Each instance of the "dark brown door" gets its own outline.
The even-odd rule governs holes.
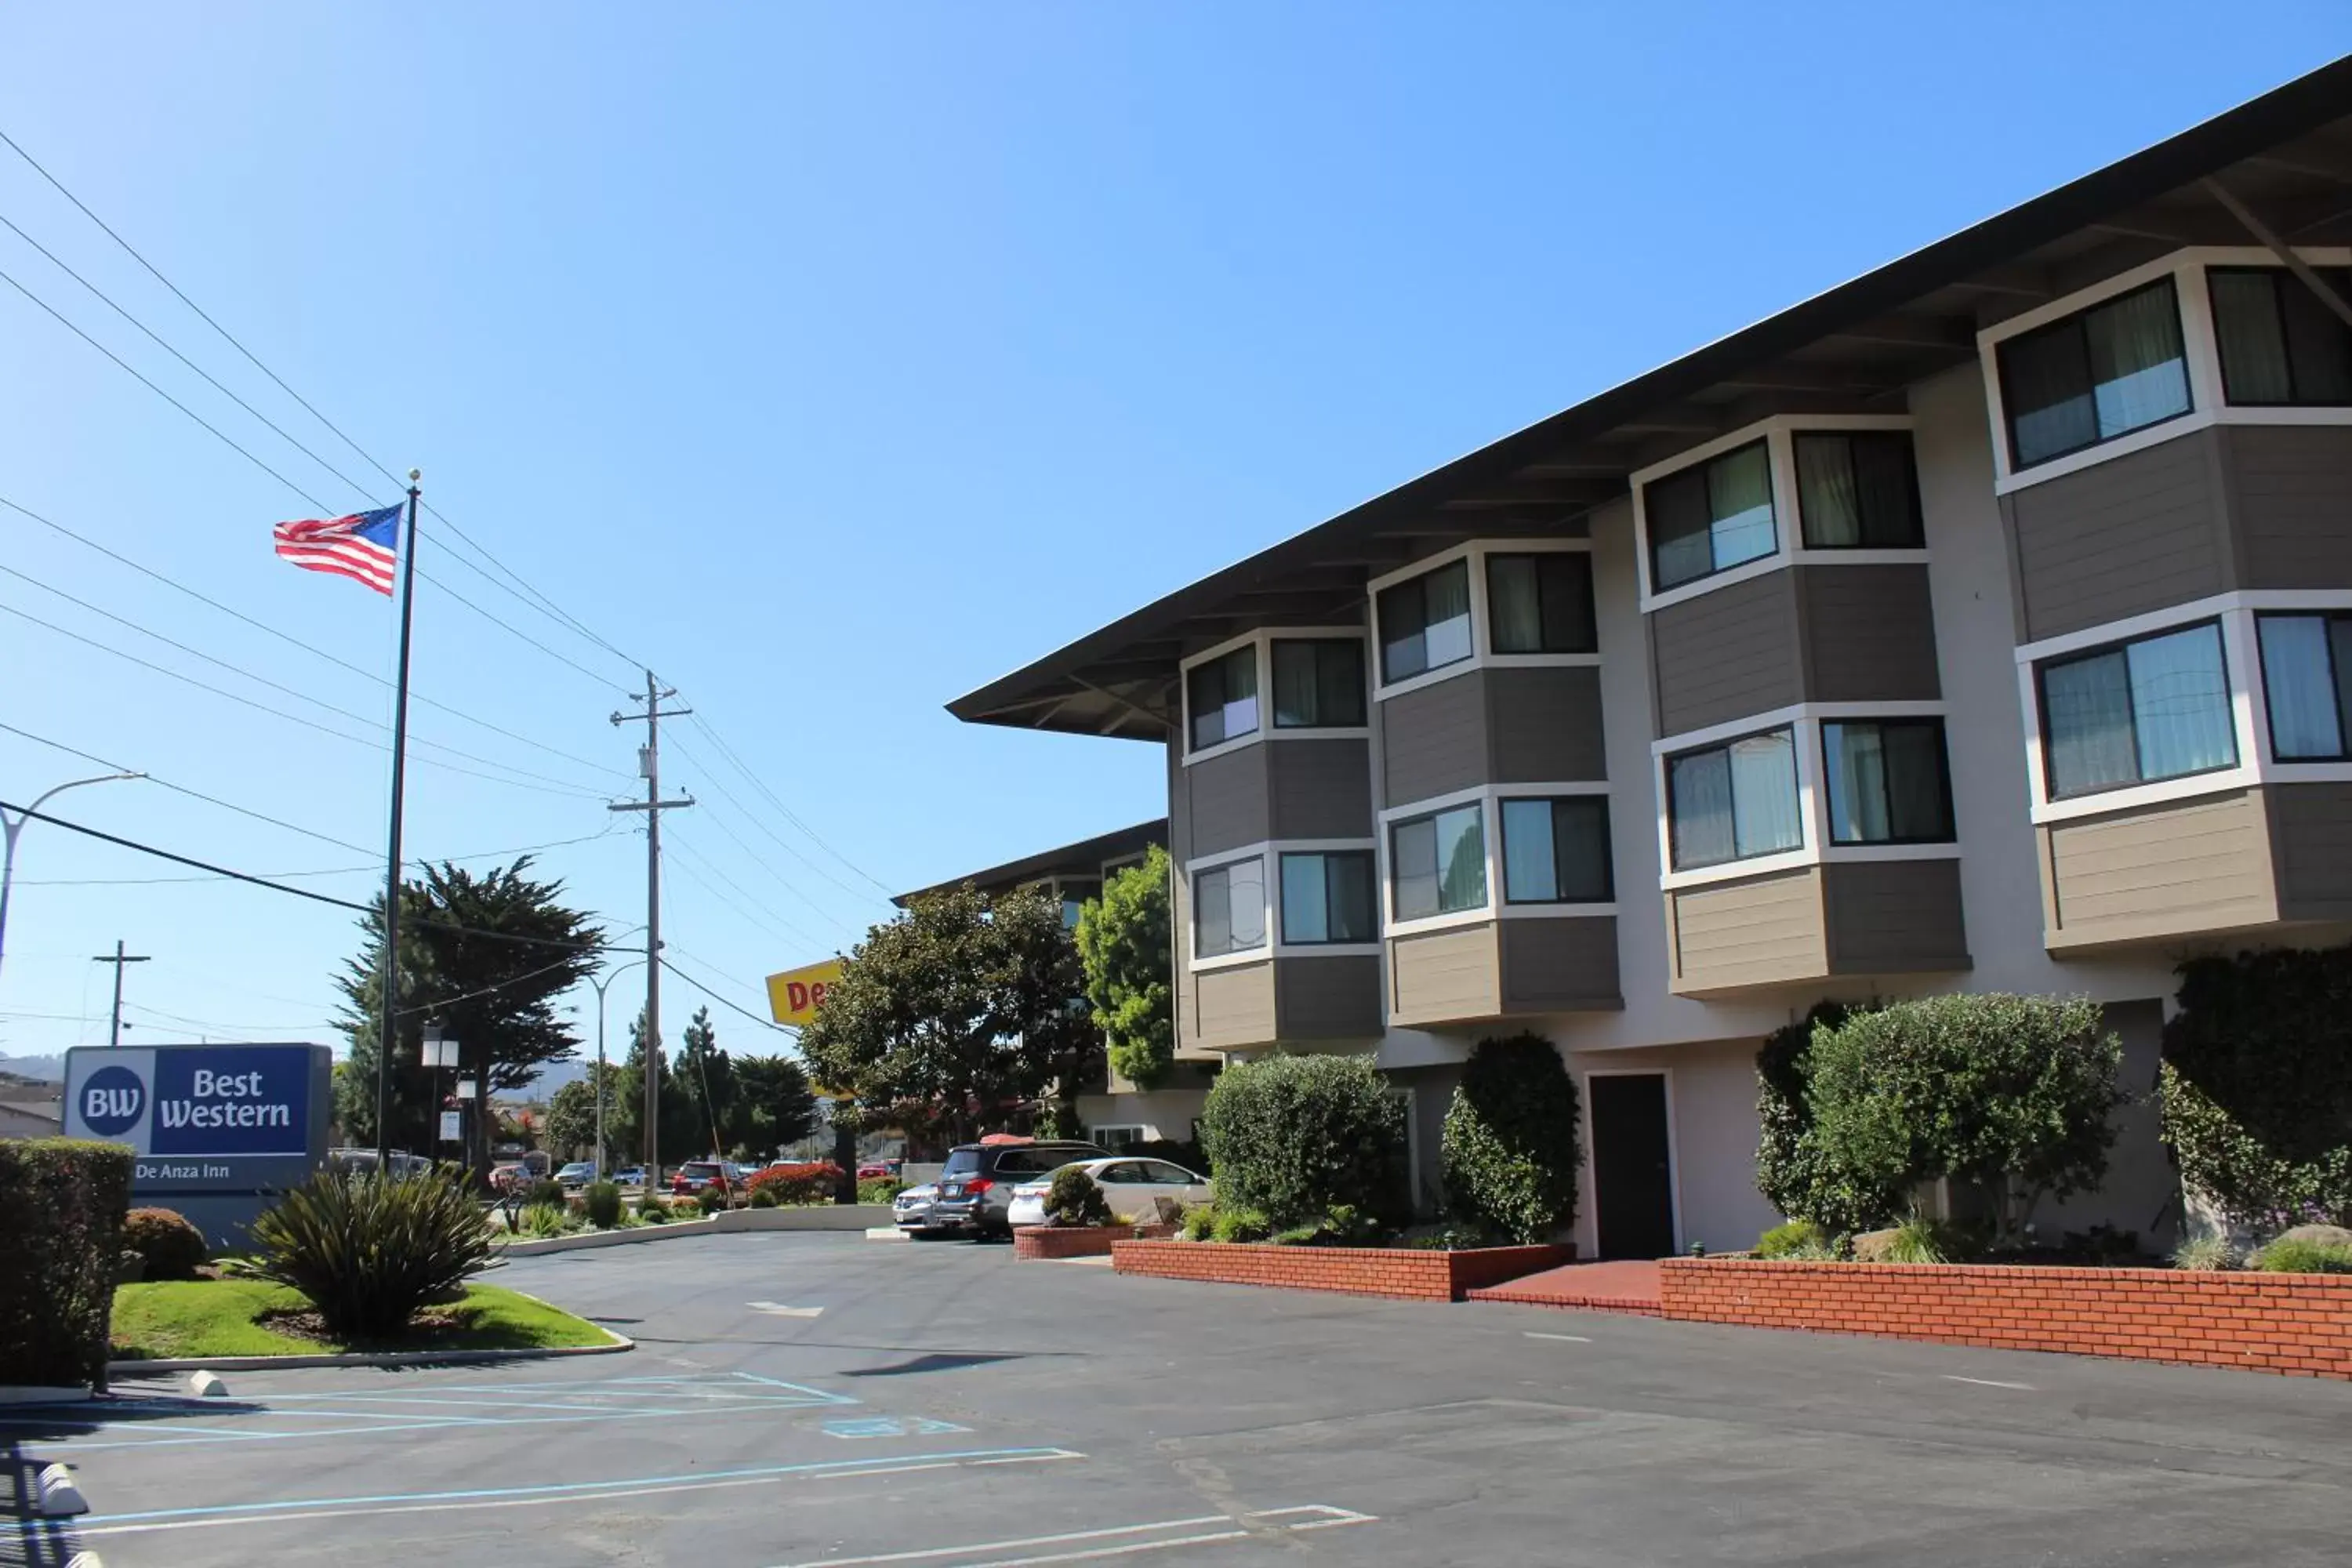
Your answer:
[[[1599,1256],[1603,1258],[1656,1258],[1674,1252],[1675,1236],[1665,1079],[1663,1074],[1596,1075],[1588,1079],[1593,1142],[1594,1202]]]

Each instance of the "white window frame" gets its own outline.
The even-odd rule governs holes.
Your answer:
[[[1483,539],[1465,542],[1367,582],[1370,645],[1366,655],[1373,700],[1383,700],[1485,668],[1599,668],[1601,653],[1496,653],[1493,648],[1488,616],[1486,557],[1498,554],[1591,553],[1591,540],[1535,537]],[[1472,652],[1469,657],[1392,683],[1385,681],[1381,658],[1383,642],[1379,623],[1379,598],[1384,590],[1458,562],[1468,561]],[[1597,622],[1599,587],[1594,589]]]
[[[1281,727],[1275,724],[1271,643],[1276,640],[1334,640],[1357,642],[1368,661],[1376,658],[1376,648],[1368,644],[1365,626],[1265,626],[1235,636],[1180,661],[1179,693],[1181,721],[1182,765],[1188,767],[1268,741],[1370,737],[1370,705],[1375,699],[1376,668],[1368,662],[1365,668],[1367,723],[1360,726]],[[1191,748],[1190,673],[1195,667],[1214,661],[1246,646],[1254,646],[1261,721],[1255,731],[1196,751]]]
[[[1946,724],[1945,749],[1948,773],[1951,741],[1948,703],[1938,700],[1806,702],[1657,740],[1651,747],[1661,890],[1669,890],[1746,879],[1821,864],[1959,858],[1957,802],[1954,842],[1904,844],[1837,844],[1831,841],[1826,780],[1823,775],[1822,724],[1846,721],[1936,719]],[[1784,728],[1790,729],[1795,748],[1801,845],[1791,849],[1689,869],[1675,869],[1672,853],[1671,797],[1667,784],[1667,761],[1673,755]]]
[[[1276,932],[1273,924],[1275,891],[1265,877],[1267,846],[1261,844],[1205,855],[1188,861],[1183,868],[1187,908],[1183,942],[1189,972],[1197,973],[1265,962],[1272,957]],[[1202,873],[1252,861],[1260,862],[1266,933],[1259,944],[1227,953],[1203,956],[1197,952],[1198,903],[1196,889],[1197,879]]]
[[[1358,955],[1379,955],[1383,950],[1379,933],[1367,942],[1286,944],[1281,938],[1280,856],[1285,853],[1373,852],[1375,877],[1382,876],[1385,868],[1373,838],[1271,839],[1197,858],[1184,865],[1188,902],[1197,874],[1251,860],[1261,863],[1265,902],[1266,940],[1255,947],[1223,955],[1200,956],[1195,950],[1198,914],[1192,911],[1185,923],[1184,950],[1188,972],[1198,973],[1289,957]],[[1384,921],[1387,911],[1385,900],[1375,900],[1375,920]]]
[[[2024,645],[2015,651],[2024,724],[2032,823],[2053,823],[2240,790],[2266,783],[2352,783],[2352,761],[2281,761],[2273,752],[2267,699],[2255,618],[2264,613],[2352,611],[2352,589],[2263,589],[2240,590]],[[2048,793],[2037,666],[2048,660],[2213,620],[2220,624],[2239,761],[2236,766],[2053,800]]]
[[[1501,801],[1511,798],[1611,795],[1608,782],[1587,780],[1537,783],[1486,784],[1381,810],[1376,819],[1379,833],[1376,850],[1384,938],[1394,938],[1483,923],[1498,919],[1566,919],[1614,917],[1619,910],[1616,902],[1511,905],[1502,897]],[[1391,829],[1396,823],[1475,804],[1481,807],[1486,897],[1484,905],[1403,921],[1395,916]],[[1616,813],[1611,815],[1612,882],[1617,886],[1615,858]]]
[[[1927,548],[1811,548],[1803,544],[1793,438],[1799,434],[1900,432],[1914,435],[1916,473],[1916,420],[1909,415],[1781,415],[1758,421],[1630,474],[1637,545],[1636,556],[1641,611],[1649,613],[1799,564],[1862,565],[1926,563],[1931,557]],[[1762,439],[1767,447],[1777,544],[1773,553],[1660,591],[1654,584],[1645,494],[1646,487]],[[1924,514],[1924,486],[1919,499]]]
[[[2352,407],[2234,406],[2226,400],[2221,374],[2218,337],[2205,271],[2209,267],[2281,267],[2278,256],[2264,247],[2186,247],[1980,331],[1976,337],[1989,414],[1997,496],[2025,489],[2219,425],[2352,426]],[[2060,458],[2013,470],[1997,350],[2001,343],[2167,278],[2172,279],[2179,306],[2190,404],[2186,413]],[[2352,247],[2292,247],[2293,253],[2313,267],[2352,266]]]

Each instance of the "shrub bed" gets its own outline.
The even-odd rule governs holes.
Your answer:
[[[123,1250],[138,1254],[142,1262],[141,1278],[150,1281],[190,1280],[197,1277],[197,1269],[208,1260],[210,1251],[201,1230],[176,1211],[158,1206],[131,1210],[125,1217],[121,1243]]]
[[[830,1203],[844,1174],[841,1167],[827,1160],[779,1166],[770,1166],[751,1174],[746,1184],[751,1194],[770,1193],[777,1204],[786,1205]]]

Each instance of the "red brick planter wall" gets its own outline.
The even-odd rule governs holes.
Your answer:
[[[1120,1273],[1222,1283],[1268,1286],[1428,1300],[1458,1300],[1471,1289],[1495,1284],[1572,1260],[1573,1248],[1563,1246],[1506,1247],[1451,1252],[1406,1248],[1349,1248],[1123,1239],[1113,1246],[1114,1268]]]
[[[1115,1241],[1132,1237],[1133,1227],[1127,1226],[1066,1227],[1039,1226],[1025,1227],[1013,1232],[1015,1259],[1031,1260],[1109,1256]]]
[[[1748,1259],[1686,1258],[1662,1261],[1662,1316],[1675,1320],[1845,1332],[2011,1349],[2065,1352],[2352,1380],[2352,1277],[2198,1272],[2158,1269],[1770,1262]]]

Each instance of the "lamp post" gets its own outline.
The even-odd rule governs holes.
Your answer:
[[[594,1087],[596,1111],[595,1154],[597,1179],[606,1179],[604,1125],[606,1092],[605,1000],[606,989],[611,981],[628,969],[643,964],[646,961],[642,956],[589,979],[598,996],[597,1057]]]
[[[28,808],[12,818],[6,811],[0,811],[0,837],[5,837],[5,848],[0,850],[0,954],[5,954],[5,938],[14,864],[19,837],[26,824],[49,798],[66,790],[92,784],[144,778],[148,775],[136,772],[120,772],[77,780],[55,786],[35,798]]]
[[[432,1128],[432,1158],[437,1163],[439,1142],[447,1141],[440,1132],[440,1068],[453,1069],[453,1092],[456,1070],[459,1068],[460,1041],[446,1036],[441,1020],[427,1019],[420,1030],[420,1066],[430,1070],[433,1090],[435,1124]],[[463,1144],[462,1110],[461,1107],[460,1136],[457,1141]]]

